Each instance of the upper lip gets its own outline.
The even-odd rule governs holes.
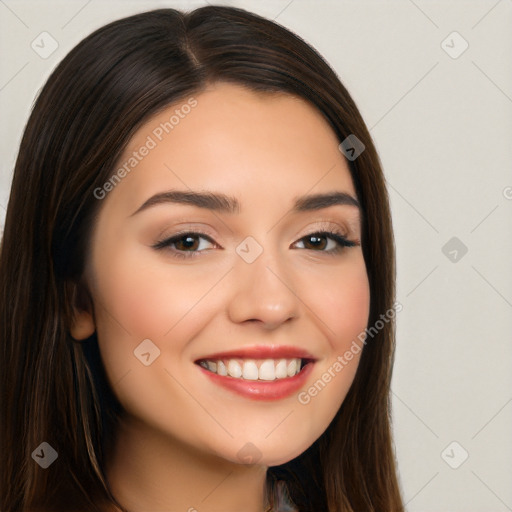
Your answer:
[[[219,352],[198,358],[195,362],[206,360],[232,359],[237,358],[264,359],[275,359],[286,358],[290,359],[295,358],[306,359],[314,361],[317,360],[308,351],[294,346],[260,346],[262,345],[239,348],[229,351]]]

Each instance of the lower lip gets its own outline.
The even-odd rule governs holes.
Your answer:
[[[282,399],[288,397],[303,386],[313,368],[314,362],[309,362],[299,373],[292,377],[285,378],[272,381],[247,380],[225,376],[221,376],[206,369],[198,365],[198,368],[215,383],[239,395],[255,400],[265,400],[269,401]]]

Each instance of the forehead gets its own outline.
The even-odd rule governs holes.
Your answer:
[[[337,137],[321,113],[305,100],[288,94],[263,93],[251,91],[240,85],[225,83],[216,83],[199,93],[184,98],[154,116],[137,131],[117,163],[116,169],[124,167],[127,175],[111,194],[128,201],[133,209],[151,195],[167,189],[220,190],[239,197],[241,204],[264,200],[268,202],[311,192],[320,192],[335,189],[355,194],[348,166],[338,147]]]

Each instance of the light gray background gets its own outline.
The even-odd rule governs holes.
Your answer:
[[[512,345],[512,278],[510,270],[512,261],[512,143],[512,0],[442,2],[421,0],[379,1],[248,0],[215,3],[243,7],[275,20],[298,33],[322,53],[338,73],[361,110],[381,156],[390,193],[397,248],[398,298],[404,309],[397,315],[397,352],[392,386],[395,442],[404,497],[409,512],[500,512],[512,509]],[[0,227],[3,223],[18,144],[34,98],[55,65],[86,35],[112,20],[156,7],[194,8],[207,4],[200,1],[26,1],[0,0],[0,41],[1,45],[0,92],[1,122]],[[56,51],[44,60],[30,46],[45,30],[59,43]],[[457,237],[456,245],[441,250],[452,237]],[[453,59],[464,46],[464,40],[470,45],[465,52]],[[462,255],[461,242],[469,251]]]

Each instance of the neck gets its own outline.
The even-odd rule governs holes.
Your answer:
[[[185,444],[128,416],[121,421],[116,438],[116,443],[106,469],[106,473],[112,493],[118,502],[129,512],[137,512],[145,510],[181,510],[185,512],[240,512],[261,512],[265,510],[265,483],[267,466],[237,464],[215,455],[198,451],[195,447]]]

